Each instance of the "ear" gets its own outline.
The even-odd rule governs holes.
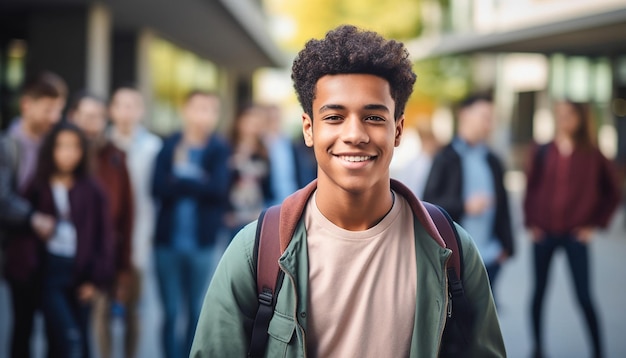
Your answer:
[[[305,143],[307,147],[313,147],[313,120],[308,114],[304,113],[303,112],[302,119],[302,127],[304,139]]]
[[[400,145],[402,133],[403,133],[404,121],[405,118],[403,114],[402,116],[395,121],[395,137],[394,146],[397,147]]]

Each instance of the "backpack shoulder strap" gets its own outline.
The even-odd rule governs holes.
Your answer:
[[[278,264],[278,260],[281,254],[279,244],[279,228],[280,204],[269,208],[263,211],[259,218],[255,240],[255,246],[257,261],[256,267],[257,271],[257,291],[261,293],[268,290],[274,290],[279,269]]]
[[[423,202],[437,229],[444,240],[447,248],[451,249],[452,254],[447,264],[446,272],[448,280],[448,293],[449,297],[448,308],[448,318],[453,320],[452,326],[456,326],[460,333],[459,340],[460,347],[466,347],[470,344],[473,324],[474,320],[474,312],[471,304],[465,294],[463,283],[463,254],[459,236],[453,221],[447,212],[440,207],[429,203]],[[444,333],[455,328],[448,328],[447,322]]]
[[[317,185],[316,179],[305,187],[297,191],[285,199],[281,205],[272,206],[261,213],[257,222],[254,250],[258,299],[258,308],[254,323],[248,355],[250,357],[263,357],[267,343],[269,323],[273,315],[280,283],[283,281],[284,273],[279,267],[278,260],[290,241],[306,204]]]
[[[276,289],[280,271],[278,263],[281,254],[280,250],[279,231],[280,205],[276,205],[265,210],[260,214],[257,225],[254,250],[257,258],[256,268],[256,272],[258,299],[258,308],[253,327],[248,356],[251,357],[263,357],[267,343],[269,323],[274,312],[276,293]]]
[[[452,252],[449,262],[448,267],[454,269],[456,275],[459,280],[462,280],[463,276],[462,263],[462,250],[459,241],[458,233],[454,226],[453,222],[449,215],[446,211],[435,205],[427,202],[422,202],[432,219],[441,236],[444,240],[447,248],[449,248]]]

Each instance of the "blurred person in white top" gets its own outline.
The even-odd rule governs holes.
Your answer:
[[[264,128],[263,137],[263,141],[268,151],[270,167],[270,183],[273,196],[271,202],[265,204],[269,205],[279,204],[288,196],[299,189],[298,176],[296,169],[296,160],[294,157],[295,153],[292,139],[283,131],[281,109],[276,105],[267,105],[263,107],[266,113],[266,118],[267,122]]]
[[[153,231],[155,218],[155,210],[153,201],[150,194],[150,183],[155,159],[162,145],[161,139],[147,130],[142,124],[142,119],[144,115],[144,103],[142,94],[134,88],[125,86],[117,89],[112,96],[109,108],[109,113],[112,124],[109,134],[112,141],[118,148],[126,152],[128,168],[135,200],[135,223],[133,228],[132,241],[133,246],[132,251],[133,255],[132,259],[135,266],[142,271],[148,268],[152,249],[150,243]]]
[[[134,221],[131,238],[132,250],[132,263],[136,271],[134,277],[135,281],[132,287],[136,288],[135,292],[129,293],[131,300],[136,302],[145,300],[145,288],[146,276],[152,265],[152,241],[155,224],[155,205],[150,193],[152,173],[156,157],[162,146],[162,140],[157,136],[151,133],[143,126],[142,122],[145,112],[143,95],[135,88],[131,86],[123,86],[116,89],[112,95],[109,107],[109,116],[111,120],[111,126],[108,134],[110,139],[118,148],[126,153],[126,160],[134,198]],[[138,338],[131,333],[126,335],[125,344],[126,357],[132,357],[136,355]],[[126,314],[135,314],[133,311]],[[126,333],[130,332],[127,326]]]

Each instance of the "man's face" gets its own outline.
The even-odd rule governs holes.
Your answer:
[[[219,118],[220,106],[219,99],[216,97],[199,94],[193,96],[187,101],[182,110],[182,115],[184,123],[188,130],[197,131],[207,135],[213,132],[217,124]]]
[[[21,99],[21,115],[25,124],[30,132],[37,135],[43,135],[49,131],[61,118],[63,108],[65,104],[65,98],[61,97],[57,98],[49,97],[34,98],[26,96]]]
[[[113,96],[109,110],[110,110],[110,116],[111,120],[115,126],[125,131],[128,131],[135,127],[140,121],[144,112],[143,100],[140,93],[136,91],[128,89],[120,89]]]
[[[319,79],[316,86],[312,109],[314,118],[310,118],[307,114],[303,114],[303,130],[306,145],[314,148],[318,166],[318,178],[320,182],[329,182],[351,193],[361,193],[378,185],[388,185],[389,177],[389,167],[395,147],[399,145],[403,127],[404,117],[394,120],[395,102],[391,96],[389,83],[384,79],[373,75],[363,74],[341,74],[339,75],[327,75]]]
[[[71,115],[71,119],[85,134],[90,140],[96,139],[103,134],[106,126],[106,109],[103,103],[90,98],[84,98],[80,103],[78,107]]]
[[[467,137],[465,139],[473,143],[485,142],[490,136],[493,126],[493,105],[487,101],[481,100],[461,110],[460,117],[460,121],[462,121],[465,128],[464,132]]]

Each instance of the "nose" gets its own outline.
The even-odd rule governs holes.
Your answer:
[[[352,145],[364,144],[369,142],[369,136],[366,129],[365,124],[359,117],[355,116],[350,116],[345,119],[342,127],[341,138],[345,143],[354,144]]]

